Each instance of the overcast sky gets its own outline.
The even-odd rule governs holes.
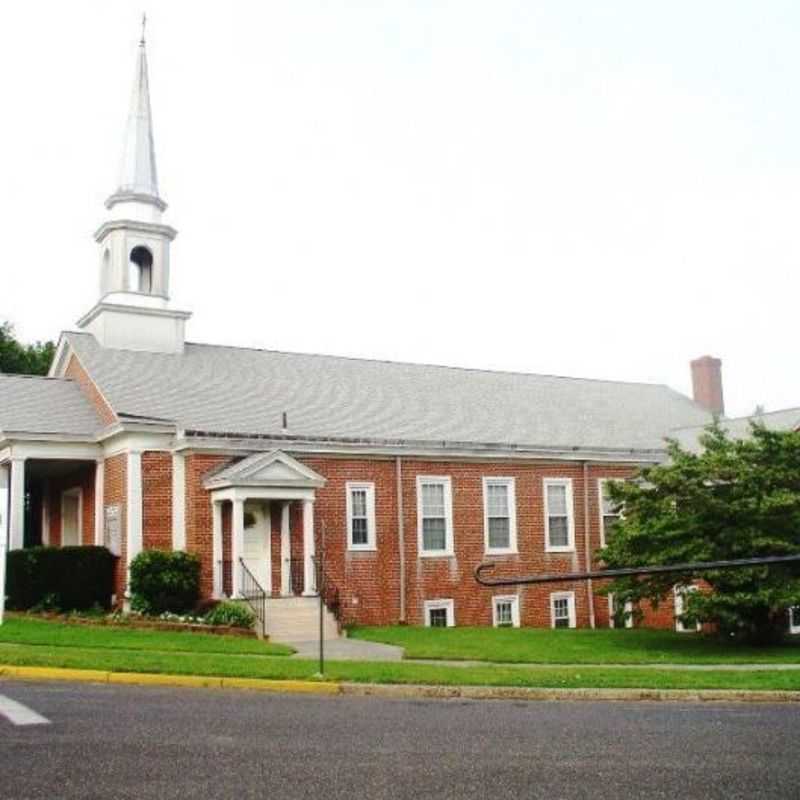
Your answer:
[[[800,404],[797,361],[800,182],[800,4],[793,2],[562,2],[466,2],[164,2],[148,8],[148,57],[161,194],[170,205],[164,220],[180,230],[172,251],[173,305],[195,312],[187,333],[192,341],[614,379],[662,382],[689,393],[689,359],[707,352],[722,357],[728,411],[734,415]],[[115,182],[134,67],[142,2],[23,2],[3,7],[0,59],[0,227],[2,231],[1,319],[11,319],[23,339],[57,338],[98,300],[99,253],[92,237]]]

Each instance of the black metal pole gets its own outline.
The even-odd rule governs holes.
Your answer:
[[[648,575],[681,572],[697,572],[713,570],[800,562],[800,555],[790,555],[786,556],[774,556],[706,562],[697,562],[669,565],[624,568],[555,574],[550,574],[493,579],[483,577],[483,573],[496,567],[494,562],[480,564],[475,568],[474,575],[477,582],[485,586],[510,586],[528,584],[550,583],[644,575]]]
[[[324,610],[322,578],[323,573],[322,564],[323,553],[320,553],[318,565],[317,587],[319,599],[319,671],[320,675],[324,675]]]

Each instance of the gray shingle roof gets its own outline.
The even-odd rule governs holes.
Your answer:
[[[518,445],[566,448],[631,449],[662,449],[664,436],[671,428],[705,424],[710,415],[684,396],[662,385],[591,380],[278,352],[187,343],[184,354],[162,354],[101,348],[90,334],[68,332],[67,339],[117,414],[170,419],[185,430],[256,435],[280,435],[283,411],[288,413],[289,433],[297,436]]]
[[[94,435],[103,425],[90,403],[85,398],[78,385],[71,380],[22,375],[0,374],[0,430],[5,434],[26,432],[58,434],[85,437]]]
[[[737,439],[746,438],[750,435],[751,428],[750,421],[760,423],[770,430],[781,431],[797,430],[800,426],[800,408],[791,408],[755,415],[721,420],[721,425],[732,437]],[[697,453],[701,450],[699,439],[703,432],[705,426],[694,426],[679,429],[670,433],[670,437],[676,439],[684,448]]]

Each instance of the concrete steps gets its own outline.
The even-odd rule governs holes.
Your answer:
[[[281,598],[267,598],[266,603],[266,634],[272,642],[314,641],[319,638],[319,597],[283,597]],[[340,635],[337,622],[333,614],[325,606],[323,621],[323,634],[326,641],[339,639]]]

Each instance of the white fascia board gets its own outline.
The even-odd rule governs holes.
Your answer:
[[[212,501],[228,500],[233,501],[260,500],[308,500],[313,501],[315,497],[315,489],[309,488],[253,487],[237,487],[220,488],[206,487],[210,492]]]
[[[102,456],[102,450],[96,443],[64,442],[52,442],[32,441],[30,442],[14,442],[11,447],[2,452],[9,452],[9,457],[29,459],[80,460],[89,460],[93,461]]]
[[[162,451],[172,452],[173,437],[171,433],[144,433],[132,431],[123,431],[113,437],[102,441],[102,453],[107,458],[125,452]]]
[[[63,331],[59,337],[59,341],[52,361],[48,373],[48,377],[63,377],[70,355],[73,354],[72,348],[67,339]]]
[[[288,441],[284,439],[225,439],[221,437],[187,437],[176,441],[176,450],[194,450],[232,456],[261,451],[267,452],[276,448],[298,455],[325,455],[347,457],[357,456],[387,458],[404,457],[433,461],[447,459],[480,462],[493,460],[502,461],[535,461],[539,463],[587,462],[593,464],[624,464],[633,466],[663,463],[667,457],[666,451],[597,451],[553,450],[493,449],[445,447],[440,448],[409,445],[379,445],[336,443],[318,443],[310,441]]]

